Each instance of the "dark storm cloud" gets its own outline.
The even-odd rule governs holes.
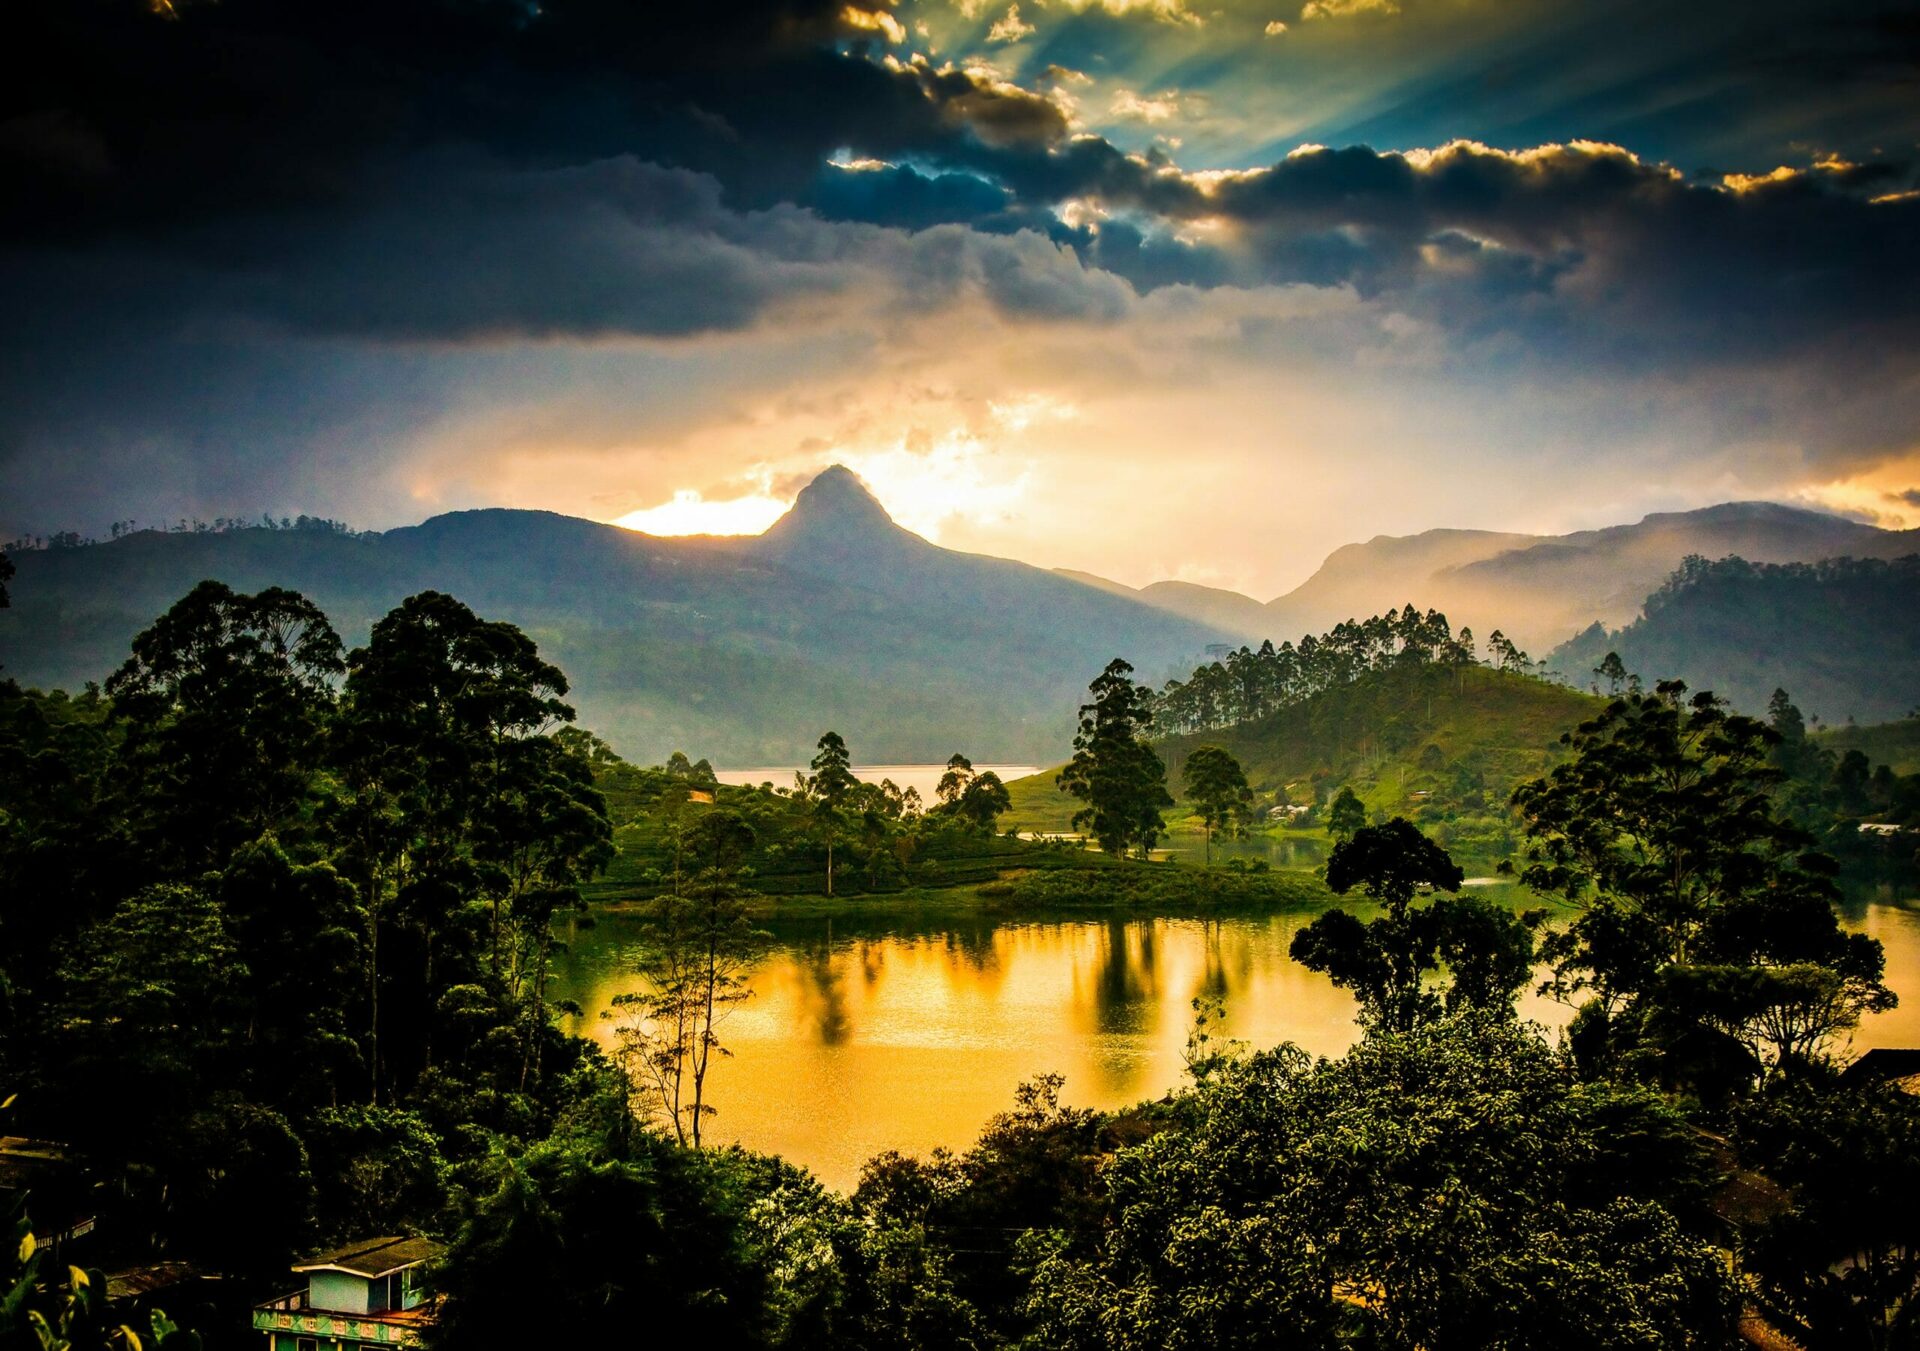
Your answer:
[[[1072,122],[1082,67],[1110,76],[1173,40],[1190,46],[1157,89],[1215,82],[1212,105],[1232,108],[1229,60],[1207,35],[1257,32],[1238,11],[1200,25],[1053,7],[1030,45],[1031,89],[991,69],[911,55],[890,0],[771,0],[672,7],[599,0],[227,0],[178,3],[168,19],[141,0],[64,0],[21,7],[0,50],[0,286],[0,460],[14,482],[22,459],[109,441],[130,476],[147,441],[170,447],[151,472],[177,481],[220,436],[285,457],[311,426],[338,438],[394,436],[451,395],[417,348],[618,336],[670,340],[755,329],[796,310],[840,308],[883,324],[975,297],[1007,318],[1113,324],[1165,288],[1338,287],[1443,337],[1429,361],[1471,363],[1483,379],[1514,371],[1688,375],[1726,363],[1785,371],[1834,403],[1833,441],[1877,445],[1914,425],[1912,355],[1920,341],[1920,207],[1909,124],[1877,155],[1764,177],[1771,162],[1661,163],[1607,147],[1567,143],[1516,154],[1466,143],[1409,155],[1349,143],[1227,173],[1192,173],[1164,149],[1134,150]],[[1766,41],[1739,56],[1740,89],[1870,86],[1866,107],[1914,73],[1915,26],[1870,10],[1838,17],[1767,1]],[[1627,125],[1642,89],[1592,117],[1506,115],[1580,41],[1611,61],[1645,39],[1600,17],[1656,13],[1638,4],[1592,8],[1505,48],[1513,78],[1488,82],[1451,57],[1425,87],[1461,80],[1469,133],[1514,126],[1565,136]],[[1708,67],[1710,16],[1689,8],[1671,81],[1688,89]],[[407,413],[334,409],[387,378]],[[337,343],[338,369],[304,368],[285,340]],[[1354,120],[1383,130],[1418,125],[1402,110],[1377,105]],[[1779,59],[1796,22],[1811,30],[1804,69]],[[87,470],[74,459],[42,496],[55,504]]]

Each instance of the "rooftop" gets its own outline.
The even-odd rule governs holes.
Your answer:
[[[331,1270],[346,1272],[373,1280],[431,1259],[441,1252],[441,1245],[429,1239],[417,1237],[386,1236],[363,1240],[310,1258],[293,1266],[292,1270],[297,1273]]]

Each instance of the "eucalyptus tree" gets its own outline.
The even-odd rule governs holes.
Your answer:
[[[707,1099],[708,1078],[716,1057],[727,1055],[718,1032],[728,1013],[751,994],[745,978],[763,938],[748,923],[742,875],[744,863],[757,838],[751,824],[732,810],[718,809],[702,815],[686,832],[685,850],[697,871],[681,890],[663,893],[653,901],[636,966],[645,983],[642,990],[616,997],[609,1015],[625,1019],[618,1031],[621,1063],[642,1096],[684,1144],[701,1146],[704,1121],[715,1112]]]
[[[831,898],[834,893],[834,850],[842,825],[841,808],[861,785],[850,769],[850,755],[845,741],[837,732],[827,731],[817,742],[816,754],[810,764],[812,774],[805,779],[806,792],[812,802],[813,825],[826,845],[826,894]]]
[[[120,756],[132,812],[155,857],[170,860],[183,874],[221,865],[234,849],[268,831],[293,826],[321,762],[325,728],[343,666],[340,640],[321,610],[296,592],[273,588],[248,596],[215,581],[202,582],[133,639],[131,655],[105,683],[114,718],[126,728]]]
[[[1165,765],[1145,737],[1153,722],[1150,693],[1132,681],[1132,665],[1116,657],[1090,685],[1092,701],[1079,709],[1079,730],[1074,740],[1075,755],[1056,779],[1057,787],[1086,804],[1071,820],[1076,828],[1087,828],[1104,852],[1118,856],[1137,849],[1144,857],[1166,827],[1160,811],[1173,804],[1166,788]]]
[[[511,869],[491,868],[473,854],[475,823],[507,819],[529,759],[561,764],[524,746],[572,719],[565,675],[540,658],[535,643],[512,624],[481,619],[456,599],[430,590],[409,598],[374,625],[368,644],[348,655],[348,676],[333,739],[334,767],[343,787],[335,818],[365,911],[370,1079],[376,1099],[387,1067],[381,1044],[383,990],[397,966],[381,957],[382,922],[389,910],[396,914],[422,977],[408,986],[412,1019],[403,1069],[417,1073],[430,1059],[431,1005],[437,991],[471,977],[464,952],[441,953],[440,938],[464,907],[511,877]],[[452,971],[436,971],[437,956],[453,958]],[[583,836],[578,846],[591,852],[596,842]]]

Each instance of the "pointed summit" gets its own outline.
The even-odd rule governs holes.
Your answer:
[[[895,523],[864,483],[848,468],[836,464],[819,473],[797,496],[791,508],[760,537],[762,548],[779,555],[798,551],[831,557],[869,555],[905,540],[920,541]]]
[[[914,566],[928,554],[941,552],[922,538],[895,523],[864,483],[848,468],[836,464],[820,473],[800,492],[790,510],[753,543],[755,552],[784,566],[813,575],[872,584]]]
[[[854,472],[842,465],[835,464],[822,471],[798,495],[789,511],[768,533],[781,532],[800,527],[856,531],[897,528],[886,510]]]

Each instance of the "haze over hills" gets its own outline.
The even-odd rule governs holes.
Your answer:
[[[519,623],[569,675],[581,720],[631,756],[657,761],[676,748],[726,765],[803,762],[821,730],[839,729],[862,761],[943,759],[957,749],[981,758],[1050,758],[1064,751],[1086,682],[1119,652],[1155,682],[1185,670],[1227,632],[1018,563],[945,550],[899,527],[850,472],[836,467],[819,477],[762,537],[663,538],[549,513],[514,510],[461,511],[375,536],[257,529],[201,534],[142,532],[90,547],[32,551],[19,557],[13,609],[0,612],[0,666],[25,684],[73,688],[104,677],[124,659],[130,638],[197,582],[211,576],[247,592],[280,584],[313,597],[350,644],[363,641],[372,621],[408,594],[432,588],[454,595],[485,616]]]
[[[1763,502],[1735,502],[1684,512],[1650,514],[1637,523],[1550,537],[1440,528],[1411,536],[1382,536],[1335,550],[1306,583],[1264,605],[1236,593],[1169,583],[1119,591],[1175,613],[1229,627],[1251,640],[1293,638],[1411,602],[1445,612],[1456,626],[1470,626],[1483,638],[1494,626],[1537,655],[1597,622],[1616,628],[1634,619],[1644,601],[1689,554],[1715,559],[1731,555],[1763,563],[1811,562],[1843,556],[1889,559],[1920,551],[1920,530],[1892,531],[1816,511]]]

